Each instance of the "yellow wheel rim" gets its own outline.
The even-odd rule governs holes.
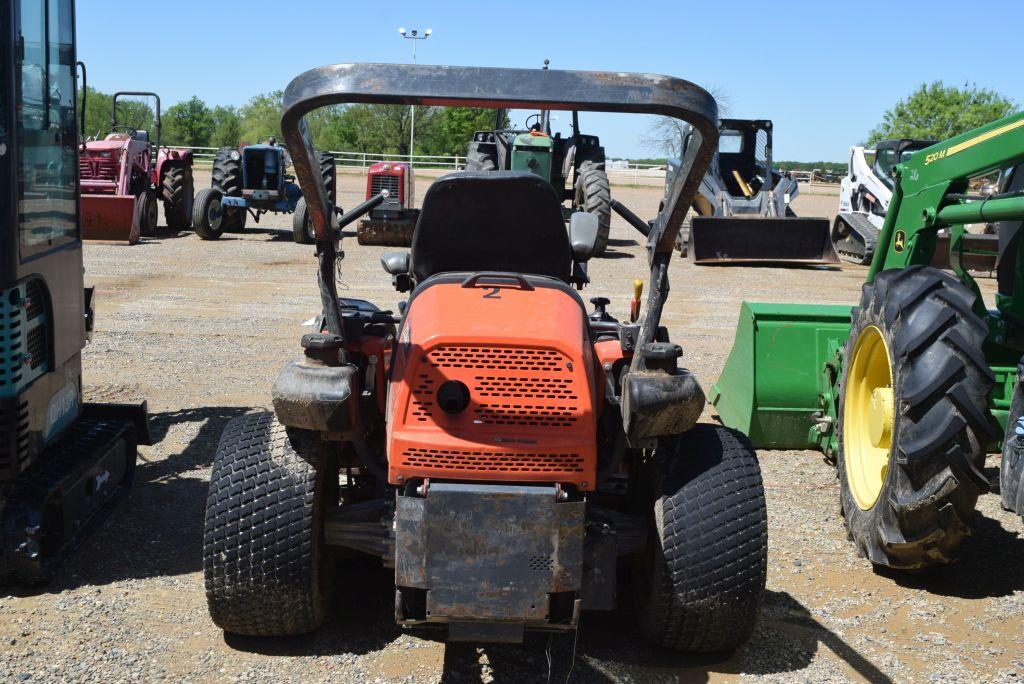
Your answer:
[[[863,511],[875,506],[888,472],[894,421],[894,409],[890,355],[880,329],[875,326],[868,326],[859,334],[850,361],[844,400],[843,431],[844,459],[848,483],[855,501]]]

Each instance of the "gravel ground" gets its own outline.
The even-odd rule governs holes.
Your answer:
[[[770,522],[770,571],[760,623],[750,643],[728,660],[697,660],[653,649],[638,639],[629,612],[584,614],[578,638],[534,636],[523,646],[447,646],[425,634],[403,633],[392,624],[392,595],[387,574],[370,563],[344,569],[338,579],[341,589],[327,626],[313,637],[282,640],[227,639],[207,618],[201,570],[201,524],[210,462],[220,431],[231,417],[268,405],[270,387],[283,362],[297,353],[301,324],[317,311],[312,249],[290,242],[290,217],[279,217],[215,243],[166,232],[137,246],[87,245],[87,280],[98,287],[98,330],[85,355],[87,391],[96,397],[138,395],[149,399],[157,445],[142,450],[135,487],[68,563],[64,578],[45,587],[0,597],[0,679],[7,681],[444,681],[714,681],[744,678],[793,681],[1024,681],[1024,542],[1020,520],[1001,511],[995,496],[985,496],[961,563],[926,577],[878,574],[848,545],[839,515],[835,471],[815,452],[761,452]],[[678,261],[672,267],[673,292],[664,319],[707,389],[719,373],[731,346],[740,299],[853,303],[865,274],[863,269],[696,268]],[[616,218],[611,252],[590,267],[594,285],[584,294],[611,296],[613,314],[625,315],[633,277],[644,277],[644,254],[632,230]],[[382,249],[360,247],[348,240],[344,279],[348,294],[394,306],[399,299],[377,262]],[[613,193],[643,216],[652,216],[659,200],[656,189],[615,187]],[[816,188],[797,199],[798,214],[832,215],[836,196]],[[350,207],[361,198],[362,177],[341,176],[343,202]]]

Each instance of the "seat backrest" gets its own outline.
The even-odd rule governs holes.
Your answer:
[[[492,171],[488,172],[458,172],[438,178],[426,192],[412,239],[411,270],[416,282],[422,282],[436,273],[463,271],[499,271],[539,275],[568,280],[571,266],[571,249],[559,199],[551,183],[533,173],[514,171]]]

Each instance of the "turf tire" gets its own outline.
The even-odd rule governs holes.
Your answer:
[[[914,266],[880,272],[872,283],[865,283],[844,353],[844,370],[840,381],[837,432],[840,443],[838,462],[841,504],[847,530],[859,553],[875,564],[902,570],[918,571],[952,562],[963,539],[971,533],[970,525],[979,495],[989,489],[983,470],[985,443],[999,435],[986,404],[995,379],[982,352],[988,326],[974,311],[975,294],[952,275],[931,267]],[[889,464],[877,501],[868,511],[860,508],[853,496],[847,472],[843,437],[846,377],[857,338],[871,324],[880,330],[891,357],[894,416]]]
[[[649,640],[668,649],[697,653],[729,652],[743,643],[752,635],[766,583],[768,548],[766,503],[759,463],[750,442],[742,433],[717,425],[699,424],[682,435],[660,440],[647,470],[648,492],[652,543],[648,551],[635,561],[633,578],[634,600],[641,632]]]
[[[330,600],[334,560],[323,540],[323,516],[331,495],[336,496],[336,471],[322,458],[321,443],[313,432],[283,427],[271,412],[244,415],[231,421],[222,435],[213,464],[205,517],[203,566],[208,607],[214,623],[226,632],[254,636],[287,636],[313,632],[322,625]]]

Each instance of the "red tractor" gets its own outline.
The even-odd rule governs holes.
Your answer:
[[[410,246],[414,227],[419,215],[419,210],[414,208],[415,200],[415,183],[414,174],[411,164],[404,162],[385,161],[374,164],[369,168],[366,185],[366,199],[368,200],[384,190],[388,190],[388,197],[368,214],[368,218],[360,221],[357,231],[357,237],[359,245]]]
[[[191,225],[193,197],[193,155],[192,151],[174,150],[160,145],[161,121],[160,98],[153,92],[119,92],[114,94],[110,133],[105,139],[85,142],[80,152],[81,203],[83,238],[89,240],[124,241],[135,245],[142,235],[154,233],[158,222],[158,203],[162,201],[167,227],[176,230],[188,229]],[[151,144],[148,132],[119,124],[117,120],[117,100],[125,96],[153,97],[156,102],[156,134],[155,147]],[[155,164],[152,157],[156,150]]]

